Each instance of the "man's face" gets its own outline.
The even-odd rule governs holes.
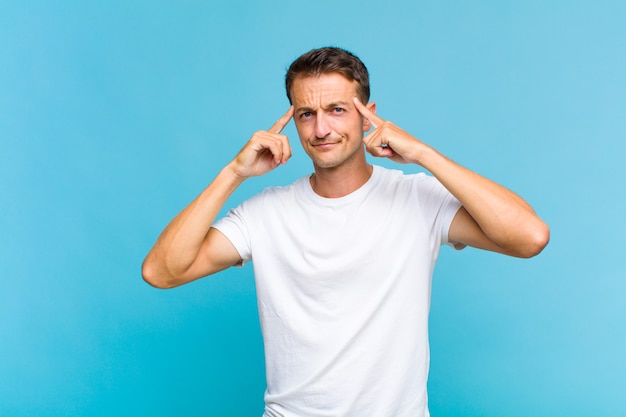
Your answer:
[[[334,168],[353,163],[365,163],[365,156],[362,139],[364,131],[369,130],[370,125],[354,106],[353,99],[356,95],[357,82],[349,80],[339,73],[330,73],[314,77],[298,78],[294,80],[291,91],[294,108],[294,119],[303,148],[312,160],[316,168]],[[370,103],[367,108],[374,109],[374,103]]]

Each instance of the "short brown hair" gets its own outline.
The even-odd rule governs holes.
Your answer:
[[[339,73],[351,81],[355,81],[358,83],[357,92],[358,97],[364,104],[369,101],[370,94],[369,75],[367,69],[361,60],[349,51],[336,47],[326,47],[312,50],[302,55],[291,64],[286,74],[285,80],[286,92],[290,103],[292,103],[291,90],[294,80],[300,77],[317,77],[323,74],[334,73]]]

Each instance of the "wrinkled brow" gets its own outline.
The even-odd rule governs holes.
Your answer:
[[[330,110],[339,107],[344,108],[349,107],[351,103],[347,101],[339,100],[341,101],[334,101],[323,106],[322,107],[323,110]],[[296,112],[312,112],[316,111],[315,109],[309,106],[301,106],[296,109]]]

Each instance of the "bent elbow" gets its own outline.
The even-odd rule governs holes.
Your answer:
[[[519,255],[520,257],[525,258],[530,258],[535,256],[542,252],[549,242],[550,238],[550,232],[549,228],[546,224],[542,222],[539,226],[538,225],[529,237],[528,241],[523,250]]]
[[[159,273],[158,268],[156,268],[153,262],[146,258],[142,265],[142,277],[145,282],[153,287],[160,289],[166,289],[173,288],[175,285],[172,284],[170,280],[166,279],[162,273]]]

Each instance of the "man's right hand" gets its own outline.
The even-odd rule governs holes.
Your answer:
[[[292,154],[291,148],[287,136],[281,134],[281,132],[291,119],[295,110],[292,105],[287,112],[267,131],[260,131],[256,132],[229,165],[235,174],[244,179],[249,177],[262,175],[272,170],[281,164],[285,164]]]

